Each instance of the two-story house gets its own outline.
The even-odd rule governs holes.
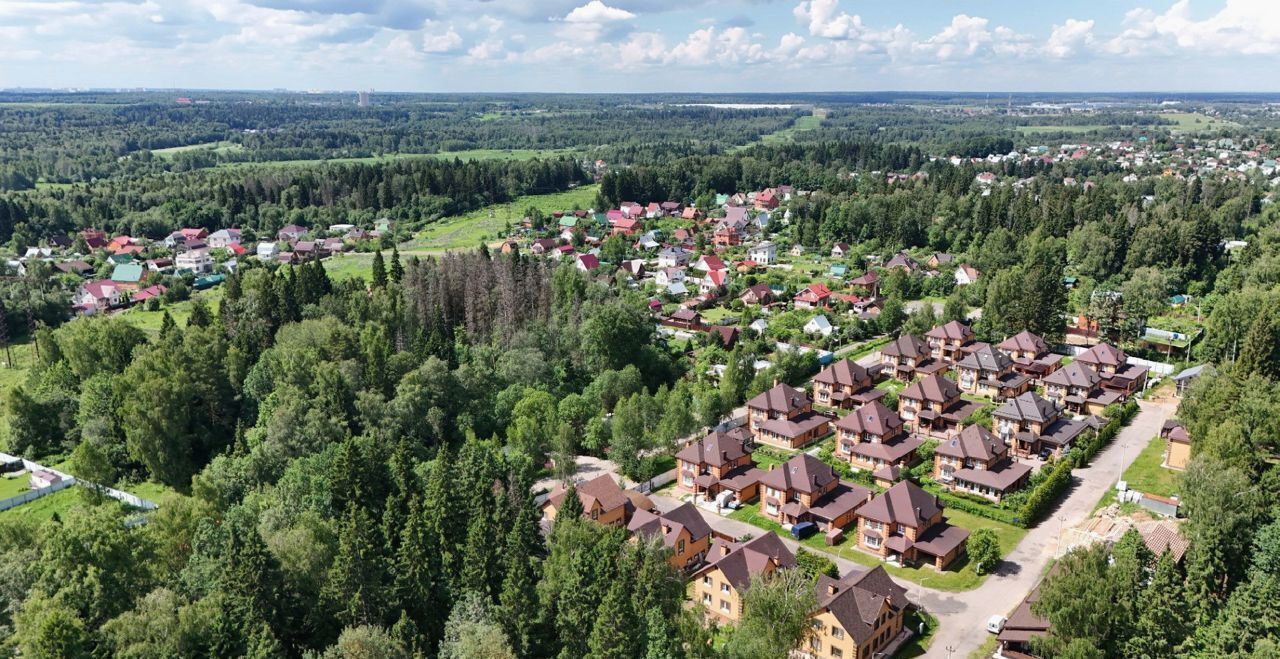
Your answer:
[[[1025,330],[1005,339],[996,346],[998,350],[1009,356],[1013,361],[1014,370],[1030,377],[1037,381],[1061,367],[1063,356],[1051,352],[1046,341],[1036,334]]]
[[[922,445],[924,440],[905,431],[903,422],[899,415],[877,399],[861,406],[835,423],[836,435],[835,455],[850,462],[854,468],[874,472],[884,467],[908,467],[916,461],[916,450]]]
[[[998,401],[1014,397],[1030,389],[1032,385],[1032,378],[1014,371],[1014,362],[1009,356],[984,342],[963,356],[955,365],[957,376],[957,384],[962,391],[972,394],[987,396]]]
[[[767,266],[776,263],[777,257],[777,248],[775,244],[771,242],[766,241],[753,246],[748,252],[748,259],[759,265]]]
[[[628,530],[635,536],[646,538],[656,537],[661,539],[664,547],[672,552],[669,561],[672,567],[685,570],[694,568],[701,564],[711,545],[712,529],[692,502],[686,502],[681,505],[664,513],[658,514],[637,509],[628,525]]]
[[[951,488],[998,501],[1005,495],[1022,487],[1027,483],[1031,472],[1031,466],[1012,460],[1009,456],[1009,448],[998,438],[984,427],[972,423],[955,436],[938,445],[934,453],[933,478]]]
[[[706,557],[706,564],[692,575],[693,601],[702,605],[707,618],[722,624],[734,624],[739,620],[742,612],[741,598],[757,574],[764,579],[780,570],[796,567],[795,555],[774,532],[769,532],[743,542],[731,542],[716,538]]]
[[[929,346],[925,341],[913,335],[904,334],[882,347],[880,352],[882,365],[893,377],[909,383],[918,375],[927,375],[947,371],[947,364],[932,358]]]
[[[1181,471],[1188,467],[1191,456],[1191,438],[1186,428],[1176,421],[1171,420],[1166,422],[1162,428],[1160,436],[1166,440],[1166,444],[1162,466],[1167,468]]]
[[[830,421],[828,416],[813,412],[811,399],[803,392],[783,382],[749,400],[747,404],[749,427],[758,442],[786,449],[798,449],[828,434]]]
[[[766,305],[770,304],[775,300],[771,288],[765,283],[757,283],[745,289],[738,299],[742,301],[746,305]]]
[[[715,431],[683,448],[676,454],[677,470],[677,489],[712,500],[726,490],[732,492],[738,502],[746,502],[757,498],[759,479],[764,475],[763,471],[755,467],[751,457],[751,433],[745,428],[737,428],[726,432]]]
[[[867,295],[873,298],[878,295],[880,278],[876,272],[869,271],[849,281],[849,286],[861,288],[866,291]]]
[[[631,511],[631,501],[619,486],[612,476],[605,474],[590,480],[576,483],[574,488],[583,508],[583,517],[591,519],[603,525],[622,527],[627,524]],[[543,515],[548,520],[553,522],[568,490],[558,485],[543,505]]]
[[[793,299],[794,307],[799,308],[810,309],[828,306],[831,296],[831,292],[827,286],[817,283],[809,285],[796,294]]]
[[[1100,375],[1091,368],[1078,361],[1073,361],[1062,368],[1042,378],[1046,397],[1075,414],[1100,414],[1109,405],[1123,401],[1123,396],[1120,392],[1102,388]]]
[[[959,387],[949,379],[934,373],[912,383],[900,392],[898,398],[899,406],[898,413],[910,431],[944,437],[951,431],[956,430],[969,415],[981,408],[980,403],[963,399]]]
[[[1123,398],[1129,397],[1145,388],[1149,370],[1147,367],[1127,363],[1128,357],[1121,349],[1106,343],[1099,343],[1077,356],[1075,361],[1090,367],[1101,377],[1101,387],[1120,393]]]
[[[855,571],[838,580],[821,574],[815,584],[817,605],[810,617],[811,633],[800,654],[815,659],[871,659],[885,655],[885,650],[901,632],[905,616],[910,605],[906,589],[894,582],[881,565],[868,570]]]
[[[853,522],[858,508],[869,501],[873,493],[867,488],[841,481],[831,466],[811,455],[800,453],[781,465],[775,465],[759,479],[762,488],[760,513],[783,526],[812,521],[825,531],[843,528]]]
[[[887,392],[874,388],[874,380],[869,370],[850,359],[844,359],[821,370],[814,378],[814,395],[817,403],[831,407],[848,408],[866,403],[884,396]]]
[[[892,562],[911,564],[928,561],[941,571],[964,552],[969,534],[968,530],[948,524],[943,515],[943,507],[938,499],[910,481],[902,481],[882,493],[858,510],[858,547]]]
[[[1046,451],[1060,458],[1090,426],[1086,421],[1062,418],[1059,408],[1051,401],[1043,398],[1034,392],[1027,392],[1017,397],[1007,401],[992,413],[996,434],[1004,442],[1010,445],[1014,455],[1031,456]]]
[[[973,333],[969,326],[954,320],[932,328],[925,336],[933,359],[949,364],[953,364],[959,361],[967,351],[965,350],[973,341]]]

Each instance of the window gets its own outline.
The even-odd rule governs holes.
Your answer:
[[[711,576],[707,575],[703,577],[702,581],[705,586],[711,587],[712,585],[712,581]]]
[[[833,626],[831,630],[831,634],[833,638],[839,639],[843,639],[845,634],[843,628]]]
[[[682,539],[678,541],[677,551],[677,555],[682,555],[685,551],[685,541],[686,540]]]
[[[686,474],[683,476],[682,483],[686,486],[693,486],[694,479],[691,474]]]
[[[816,638],[810,638],[810,645],[813,650],[818,651],[822,649],[822,641]]]
[[[880,546],[880,539],[869,535],[864,535],[864,543],[869,547],[878,549]]]
[[[720,589],[722,593],[728,593],[730,592],[730,588],[728,584],[724,582],[722,582],[720,586]]]
[[[599,511],[597,508],[593,508],[591,512],[591,519],[594,520],[598,520],[599,516]]]
[[[704,605],[710,606],[712,602],[712,598],[710,594],[704,593],[702,597],[702,601]]]
[[[721,599],[720,602],[720,610],[726,612],[726,613],[731,611],[731,605],[727,600]]]
[[[821,620],[813,619],[811,623],[812,628],[820,633],[824,629],[824,625]]]
[[[836,658],[844,657],[841,649],[834,647],[833,646],[831,649],[831,657]]]

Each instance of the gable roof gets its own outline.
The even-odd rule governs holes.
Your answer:
[[[139,282],[142,277],[144,272],[144,268],[142,264],[134,263],[121,263],[114,267],[110,278],[115,281],[123,283],[134,283]]]
[[[957,385],[952,381],[936,373],[934,373],[912,383],[902,390],[899,396],[916,400],[924,400],[942,402],[959,396],[960,392]]]
[[[1073,361],[1062,368],[1044,377],[1042,381],[1047,384],[1054,384],[1059,386],[1092,388],[1101,380],[1096,372],[1077,361]]]
[[[1001,372],[1011,368],[1013,363],[1011,358],[1003,352],[996,350],[987,343],[968,354],[957,363],[957,367],[963,367],[978,370],[985,370]]]
[[[575,489],[585,511],[590,511],[595,503],[599,503],[601,510],[609,511],[626,505],[629,500],[612,476],[605,474],[593,479],[575,484]],[[550,498],[551,503],[558,505],[567,490],[561,489],[557,494],[553,494]]]
[[[750,453],[746,448],[747,438],[745,434],[735,430],[727,432],[713,431],[702,439],[687,446],[678,452],[675,457],[683,462],[716,466],[730,463]]]
[[[767,486],[784,492],[794,490],[805,493],[816,492],[838,478],[833,468],[829,465],[815,457],[802,452],[765,473],[760,482]]]
[[[900,416],[877,399],[863,405],[837,421],[835,425],[839,429],[854,433],[869,433],[873,435],[882,436],[901,428],[903,424]]]
[[[910,481],[901,481],[863,506],[859,511],[860,516],[884,523],[894,523],[916,528],[934,516],[942,509],[938,499]]]
[[[1121,350],[1107,343],[1100,343],[1077,355],[1076,361],[1082,362],[1089,365],[1114,366],[1118,366],[1122,365],[1126,362],[1127,358],[1126,354]]]
[[[1030,352],[1034,354],[1040,354],[1048,351],[1048,346],[1044,339],[1037,335],[1029,331],[1025,330],[1007,338],[998,344],[997,348],[1010,352],[1019,351],[1023,351]]]
[[[747,407],[772,411],[788,412],[811,404],[811,400],[804,392],[784,383],[780,383],[747,401]]]
[[[818,608],[828,610],[852,638],[859,647],[874,635],[881,611],[886,604],[892,609],[900,612],[909,605],[906,589],[892,581],[882,565],[868,570],[855,572],[837,580],[825,575],[820,575],[815,584]]]
[[[854,386],[869,379],[867,370],[852,359],[845,358],[822,370],[815,376],[814,381],[820,383],[848,386]]]
[[[1058,412],[1054,403],[1040,396],[1036,392],[1029,391],[1021,394],[1016,397],[1005,402],[993,412],[993,416],[1024,421],[1046,423],[1058,417]]]
[[[953,320],[935,327],[926,333],[926,337],[950,340],[968,340],[973,337],[973,333],[969,326],[955,320]]]
[[[882,354],[897,357],[920,357],[928,355],[930,351],[926,342],[920,338],[909,334],[904,334],[888,344],[881,349]]]
[[[941,455],[963,459],[976,459],[985,463],[1006,452],[1003,442],[997,438],[984,427],[976,424],[970,424],[955,436],[941,443],[936,447],[935,452]]]
[[[752,576],[763,573],[771,563],[776,568],[790,568],[796,565],[795,555],[774,532],[771,531],[743,543],[730,542],[717,539],[708,553],[707,559],[709,563],[699,573],[715,568],[720,570],[734,587],[740,592],[750,585]]]
[[[629,532],[639,535],[661,537],[665,547],[676,547],[681,530],[687,530],[694,540],[711,536],[712,529],[698,511],[697,507],[691,502],[686,502],[681,505],[665,513],[657,514],[641,509],[636,511],[628,527]]]

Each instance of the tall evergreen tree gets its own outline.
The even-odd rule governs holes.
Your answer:
[[[373,287],[378,289],[385,288],[388,280],[387,272],[385,266],[381,250],[375,251],[372,263],[371,279]]]
[[[400,258],[397,246],[393,245],[389,270],[390,281],[399,284],[402,280],[404,273],[404,268]]]
[[[386,572],[383,552],[384,543],[380,536],[379,526],[374,524],[367,511],[353,501],[348,504],[338,535],[338,552],[329,571],[328,579],[321,592],[321,599],[337,621],[346,626],[382,624],[387,612]]]

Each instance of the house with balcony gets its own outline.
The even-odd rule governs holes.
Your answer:
[[[724,491],[732,491],[738,502],[753,501],[758,495],[759,479],[764,475],[763,471],[755,467],[751,457],[752,437],[747,428],[737,428],[726,432],[714,431],[703,438],[686,446],[676,454],[677,490],[710,500],[714,499]]]
[[[693,601],[702,605],[707,619],[723,625],[737,623],[741,616],[741,598],[756,576],[766,578],[780,570],[796,567],[795,555],[774,532],[769,532],[745,541],[732,542],[721,539],[715,539],[705,559],[706,564],[692,575]]]
[[[611,475],[605,474],[593,479],[575,484],[575,491],[582,505],[584,518],[588,518],[604,526],[625,527],[635,507],[631,501]],[[543,505],[543,513],[546,520],[554,521],[568,490],[562,486],[557,486]]]
[[[966,348],[972,344],[974,335],[970,327],[958,321],[954,320],[935,327],[925,334],[925,338],[928,343],[932,358],[938,361],[948,364],[953,364],[959,361],[967,352]]]
[[[1054,456],[1060,457],[1071,448],[1077,439],[1091,427],[1086,421],[1063,418],[1057,405],[1033,392],[1027,392],[1013,399],[1009,400],[992,412],[995,431],[1000,440],[1010,446],[1012,453],[1017,456],[1028,457],[1037,455],[1047,448]]]
[[[747,401],[749,427],[757,442],[787,449],[799,449],[829,433],[830,417],[813,411],[811,399],[802,391],[783,383],[781,383]]]
[[[904,334],[882,347],[880,352],[882,365],[892,376],[905,382],[910,382],[917,376],[944,372],[949,368],[947,364],[933,359],[929,346],[925,341],[913,335]]]
[[[687,502],[665,513],[657,513],[641,510],[635,512],[628,526],[628,531],[638,538],[659,538],[665,548],[671,551],[669,562],[673,568],[684,570],[692,569],[700,565],[710,548],[712,536],[712,529],[692,502]]]
[[[1145,388],[1149,370],[1147,367],[1128,363],[1128,357],[1121,349],[1106,343],[1099,343],[1077,356],[1075,362],[1081,363],[1093,369],[1101,378],[1101,387],[1116,392],[1126,399]]]
[[[957,376],[957,384],[962,391],[972,394],[986,396],[998,401],[1014,397],[1032,388],[1032,378],[1014,371],[1013,361],[1009,356],[986,343],[982,343],[962,357],[955,365]]]
[[[909,481],[902,481],[880,494],[858,510],[857,546],[892,563],[905,564],[929,563],[941,571],[964,552],[970,532],[965,529],[948,524],[943,515],[943,507],[938,498]]]
[[[760,480],[762,491],[760,509],[761,514],[782,525],[787,526],[803,522],[814,522],[824,531],[843,529],[854,521],[857,509],[871,500],[873,493],[868,488],[841,481],[831,466],[811,455],[800,453],[781,465],[774,465]]]
[[[953,489],[979,496],[998,502],[1007,494],[1025,486],[1032,471],[1030,466],[1013,460],[1009,455],[1009,449],[1002,440],[980,425],[972,424],[953,437],[939,444],[934,453],[933,479]]]
[[[814,396],[818,404],[838,408],[849,408],[867,403],[883,396],[888,392],[874,388],[874,379],[869,371],[852,359],[844,359],[821,370],[814,378],[813,385]]]
[[[1123,401],[1123,393],[1101,387],[1102,378],[1096,371],[1078,361],[1073,361],[1062,368],[1044,377],[1042,381],[1045,388],[1045,396],[1074,414],[1089,415],[1101,414],[1106,407]]]
[[[1028,331],[1023,331],[1002,341],[995,347],[1012,359],[1014,370],[1037,381],[1060,368],[1064,356],[1051,352],[1047,343],[1039,336]]]
[[[835,455],[850,462],[854,468],[875,473],[885,467],[894,468],[908,467],[916,462],[916,451],[925,441],[921,438],[906,432],[903,421],[899,415],[877,399],[861,406],[835,423],[836,435]]]
[[[886,650],[902,633],[905,616],[910,605],[906,589],[893,581],[881,565],[868,570],[854,571],[838,580],[821,574],[815,584],[817,606],[810,617],[812,631],[806,643],[797,654],[813,659],[826,658],[868,659],[886,655]]]
[[[959,387],[949,379],[935,373],[911,383],[898,396],[899,406],[898,413],[909,430],[918,433],[944,437],[957,430],[967,417],[982,407],[980,403],[963,399]]]

